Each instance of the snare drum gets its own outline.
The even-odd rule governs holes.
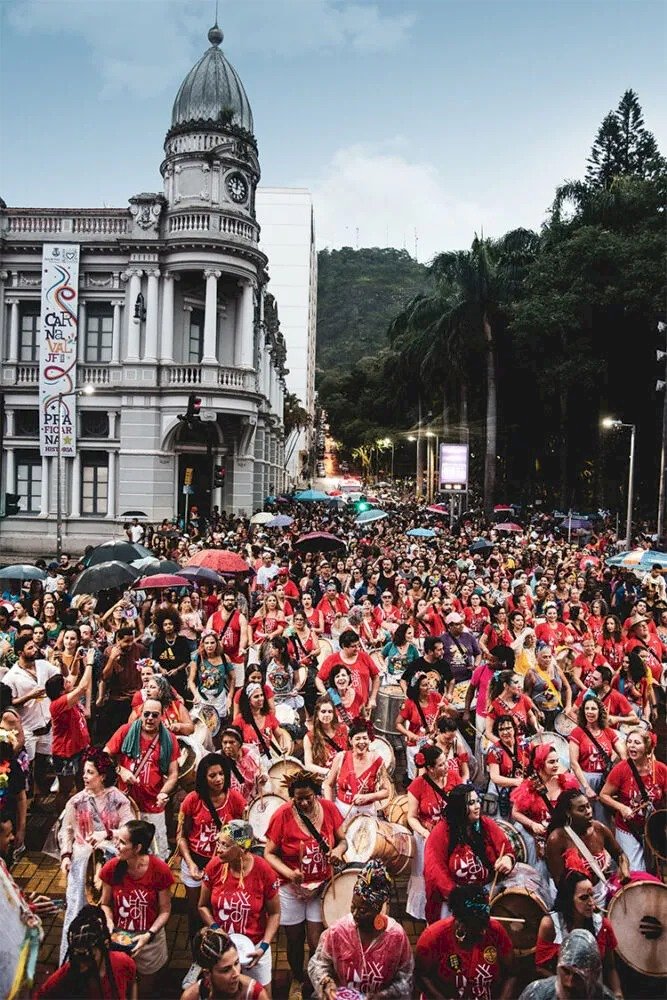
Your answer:
[[[273,762],[268,769],[268,775],[272,794],[285,800],[289,800],[289,794],[287,786],[284,782],[285,779],[303,771],[303,766],[302,762],[295,758],[287,755]]]
[[[561,765],[563,771],[570,771],[569,744],[567,739],[555,732],[543,732],[532,736],[528,742],[530,746],[549,744],[557,751]]]
[[[253,830],[255,840],[261,843],[266,842],[266,836],[270,822],[273,816],[281,806],[285,805],[285,798],[272,794],[265,794],[254,799],[248,804],[247,818]]]
[[[548,907],[540,880],[535,871],[531,867],[522,864],[516,866],[508,878],[499,884],[491,902],[491,918],[511,918],[504,926],[513,942],[515,958],[532,956],[535,952],[540,921],[548,912]]]
[[[381,686],[377,695],[377,704],[374,721],[374,727],[379,733],[397,735],[396,723],[402,705],[405,700],[405,696],[401,686],[394,684]]]
[[[554,726],[555,732],[567,740],[577,724],[568,717],[565,712],[559,712],[554,719]]]
[[[635,881],[624,886],[613,896],[608,909],[608,917],[618,940],[617,953],[629,967],[648,977],[667,977],[667,885],[654,881]]]
[[[517,863],[527,863],[526,847],[523,839],[513,824],[505,820],[499,819],[494,817],[494,821],[500,828],[507,837],[511,844],[515,858]]]
[[[372,816],[361,815],[354,818],[349,825],[346,832],[347,846],[345,857],[348,862],[363,864],[372,859],[378,859],[384,862],[390,874],[395,876],[407,871],[410,867],[414,851],[414,842],[412,834],[407,832],[404,827]]]
[[[395,755],[392,747],[388,740],[382,737],[376,737],[370,744],[369,750],[374,751],[381,756],[388,774],[393,775],[395,768]]]
[[[319,637],[319,650],[317,657],[318,667],[320,667],[324,661],[333,651],[333,647],[331,642],[323,637]]]
[[[349,865],[342,871],[334,876],[326,885],[322,898],[323,926],[328,927],[342,917],[351,912],[351,907],[353,892],[359,873],[363,869],[363,865]]]

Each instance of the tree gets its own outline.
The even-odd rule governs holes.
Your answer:
[[[588,160],[586,182],[590,187],[609,188],[616,177],[631,176],[648,180],[656,180],[664,173],[666,164],[659,152],[655,138],[645,127],[642,110],[636,93],[630,89],[625,92],[616,110],[605,117],[599,129]]]
[[[312,418],[306,409],[302,406],[301,401],[294,393],[286,392],[284,399],[284,405],[283,420],[285,437],[287,438],[294,430],[301,430],[308,426],[312,423]]]

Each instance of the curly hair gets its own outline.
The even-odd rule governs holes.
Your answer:
[[[176,609],[170,607],[168,608],[161,608],[156,611],[154,618],[155,625],[159,633],[163,635],[163,628],[165,621],[170,620],[174,623],[175,632],[179,633],[182,627],[182,623],[180,615]]]
[[[586,730],[588,725],[585,714],[585,708],[587,704],[594,703],[598,708],[598,724],[601,729],[606,729],[608,725],[608,712],[606,706],[596,697],[592,695],[586,695],[578,709],[577,718],[578,726]]]

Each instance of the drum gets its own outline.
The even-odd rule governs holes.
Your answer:
[[[635,881],[624,886],[613,896],[608,909],[608,917],[618,940],[617,953],[629,967],[646,976],[653,977],[667,977],[667,885],[652,881]]]
[[[294,748],[294,738],[284,729],[282,730],[283,736],[283,740],[287,748],[284,753],[280,753],[269,744],[270,755],[272,760],[278,760],[283,758],[283,757],[292,755]],[[279,745],[277,740],[274,735],[272,743]]]
[[[203,723],[210,735],[211,739],[218,735],[221,727],[221,719],[217,710],[212,704],[201,702],[194,705],[190,713],[192,719],[195,724],[195,731],[197,731],[197,722]],[[205,741],[201,740],[202,744]]]
[[[408,818],[408,798],[407,794],[402,794],[394,797],[384,811],[387,820],[393,824],[402,826],[409,830]]]
[[[465,700],[468,689],[470,685],[470,680],[465,680],[456,684],[453,691],[451,702],[451,708],[457,711],[465,711]]]
[[[559,712],[556,716],[554,722],[554,728],[556,733],[567,739],[574,729],[577,724],[568,717],[565,712]]]
[[[195,785],[196,771],[198,765],[205,753],[203,746],[189,737],[184,737],[176,736],[179,747],[178,768],[178,783],[180,788],[187,792],[193,790]]]
[[[645,851],[651,869],[663,882],[667,884],[667,810],[663,809],[654,812],[646,820],[644,837]]]
[[[363,866],[359,865],[349,865],[342,871],[334,876],[326,885],[322,898],[323,923],[325,927],[329,927],[336,921],[350,912],[353,892],[358,875]]]
[[[379,650],[375,650],[370,655],[371,659],[377,667],[382,678],[384,678],[387,673],[387,667],[385,658]]]
[[[378,859],[384,862],[390,874],[397,876],[409,870],[414,852],[414,843],[412,835],[402,826],[372,816],[360,815],[353,819],[347,829],[346,836],[348,846],[345,856],[347,862],[363,864],[372,859]]]
[[[533,955],[535,951],[540,920],[548,913],[548,904],[544,901],[542,885],[535,870],[524,864],[516,865],[509,877],[497,885],[496,892],[491,901],[491,918],[511,918],[503,924],[511,939],[514,947],[514,956],[518,958]]]
[[[381,686],[378,692],[374,723],[374,727],[379,733],[397,735],[396,722],[402,705],[405,700],[405,696],[401,686],[394,684]]]
[[[389,741],[381,737],[376,737],[370,744],[370,750],[374,751],[382,757],[386,769],[389,775],[393,775],[395,768],[395,756],[394,751]]]
[[[529,746],[548,744],[552,745],[557,752],[560,760],[563,771],[570,771],[569,744],[567,739],[555,732],[543,732],[535,735],[529,739]]]
[[[251,940],[245,935],[240,933],[231,933],[229,936],[234,945],[236,946],[239,957],[240,964],[242,968],[246,967],[252,962],[255,950],[255,946]]]
[[[248,821],[252,827],[255,839],[262,843],[266,841],[266,835],[270,821],[275,813],[281,806],[285,805],[285,799],[279,796],[272,794],[265,794],[254,799],[248,804],[247,815]]]
[[[332,643],[327,639],[320,637],[319,640],[319,650],[317,657],[318,667],[320,667],[324,661],[333,651]]]
[[[505,820],[495,818],[493,819],[510,841],[517,863],[527,863],[527,858],[525,842],[513,824]]]
[[[284,779],[304,770],[302,762],[295,758],[290,756],[284,756],[270,765],[268,769],[268,775],[270,784],[266,790],[270,789],[271,793],[285,800],[289,800],[289,793],[286,785]]]

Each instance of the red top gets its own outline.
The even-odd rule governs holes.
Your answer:
[[[602,961],[608,951],[613,951],[617,948],[618,942],[612,926],[608,919],[604,915],[601,919],[601,925],[595,936]],[[547,965],[559,956],[561,943],[541,941],[538,937],[534,960],[536,966]]]
[[[428,704],[421,707],[426,723],[426,729],[415,701],[409,698],[403,703],[398,716],[406,725],[410,732],[425,736],[431,728],[438,714],[441,698],[440,694],[436,691],[430,691],[428,695]]]
[[[266,838],[279,847],[280,856],[285,865],[293,869],[303,870],[305,884],[322,883],[330,879],[332,874],[331,867],[324,854],[318,841],[301,827],[296,819],[292,803],[288,802],[276,811],[269,824]],[[333,802],[320,798],[323,814],[320,832],[323,839],[331,847],[335,847],[335,832],[343,825],[343,819],[337,807]],[[281,883],[288,881],[280,876]]]
[[[121,746],[126,735],[133,723],[126,723],[117,730],[108,742],[107,749],[110,754],[119,756],[120,765],[136,774],[140,782],[129,787],[119,779],[118,787],[132,798],[141,812],[154,813],[162,812],[165,807],[158,807],[156,800],[167,777],[160,772],[160,739],[140,733],[140,753],[137,759],[131,758],[121,752]],[[173,734],[168,733],[171,744],[171,762],[179,758],[179,745]],[[144,756],[153,743],[150,755]],[[139,764],[143,764],[140,771],[135,770]]]
[[[600,699],[606,708],[608,715],[619,716],[635,716],[632,707],[625,696],[617,690],[610,688],[609,692]],[[580,691],[574,703],[575,707],[581,706],[584,697],[587,692]]]
[[[342,662],[352,674],[352,685],[358,693],[363,705],[369,700],[372,680],[379,675],[379,668],[365,651],[359,650],[353,663],[346,663],[341,657],[339,653],[333,653],[326,657],[318,671],[317,676],[325,685],[334,667]]]
[[[332,627],[336,619],[336,614],[345,615],[349,609],[349,604],[346,598],[339,593],[332,601],[325,595],[316,606],[315,610],[322,613],[324,624],[323,634],[328,637],[331,637],[332,631]]]
[[[104,865],[100,872],[100,880],[111,886],[113,905],[114,925],[116,929],[143,933],[151,927],[158,915],[159,909],[159,891],[170,888],[175,880],[171,870],[166,863],[154,855],[149,855],[149,863],[146,871],[142,877],[137,879],[132,878],[127,871],[119,884],[113,881],[114,872],[119,862],[119,858],[113,858]]]
[[[619,670],[622,665],[625,649],[624,642],[618,642],[609,637],[603,639],[601,646],[602,653],[606,661],[614,671]]]
[[[634,809],[638,807],[642,801],[642,797],[627,760],[622,760],[611,769],[607,780],[610,785],[617,789],[616,797],[618,801],[629,806]],[[667,797],[667,764],[653,760],[650,774],[640,775],[650,800],[655,809],[664,808]],[[646,809],[639,809],[631,821],[634,829],[643,831],[646,818]],[[614,819],[618,828],[630,833],[630,827],[617,811]]]
[[[264,617],[257,615],[252,618],[249,624],[251,629],[253,643],[262,643],[267,637],[267,635],[272,633],[279,629],[281,635],[286,623],[280,612],[276,613],[267,615]]]
[[[52,723],[52,753],[57,756],[70,758],[79,753],[88,746],[91,742],[84,713],[80,703],[76,703],[69,707],[67,703],[68,695],[64,694],[49,704]]]
[[[582,683],[587,684],[588,677],[599,667],[607,664],[605,657],[596,651],[591,659],[583,653],[576,657],[572,666],[581,669],[581,679]]]
[[[603,629],[604,621],[604,617],[590,614],[586,618],[586,623],[589,630],[594,639],[597,646],[601,646],[604,634]]]
[[[421,775],[412,780],[407,790],[414,796],[418,803],[418,819],[423,826],[431,830],[441,817],[446,802],[441,795],[437,793],[423,775]]]
[[[650,635],[646,645],[637,638],[632,637],[627,640],[625,644],[625,652],[629,653],[635,649],[647,649],[649,653],[648,664],[654,679],[658,683],[660,683],[663,669],[662,659],[665,649],[662,642],[658,636]]]
[[[510,646],[514,640],[512,635],[507,628],[503,628],[494,624],[489,624],[484,627],[482,635],[484,637],[487,648],[490,652],[498,645],[503,645]]]
[[[200,855],[211,858],[215,852],[218,829],[207,806],[195,790],[186,795],[181,805],[179,818],[189,819],[189,831],[186,836],[191,850]],[[242,819],[247,804],[245,799],[238,790],[230,788],[223,802],[216,810],[218,816],[223,824],[232,819]]]
[[[102,1000],[111,1000],[115,998],[119,1000],[126,1000],[130,994],[132,984],[136,977],[136,965],[134,959],[124,952],[110,951],[109,958],[117,992],[112,992],[105,966],[100,979],[101,993],[99,994]],[[64,981],[71,967],[71,963],[67,962],[53,973],[47,979],[33,994],[33,1000],[55,996],[63,996],[62,992]],[[87,996],[97,996],[98,994],[88,993]]]
[[[525,775],[527,770],[529,761],[529,755],[527,750],[523,746],[515,744],[515,748],[514,759],[510,754],[506,747],[499,743],[490,745],[486,755],[487,767],[491,763],[496,763],[499,768],[499,774],[503,777],[517,777],[519,767]]]
[[[347,749],[348,745],[348,726],[342,722],[335,725],[334,735],[329,738],[337,745],[338,749],[332,746],[327,740],[323,740],[325,755],[324,761],[314,761],[318,766],[325,767],[330,767],[336,754]],[[312,750],[312,732],[308,731],[304,737],[304,741],[308,741],[311,745]]]
[[[481,607],[476,610],[469,606],[466,606],[463,611],[466,627],[479,636],[487,625],[490,623],[490,615],[487,608]]]
[[[546,621],[536,626],[535,632],[536,638],[536,642],[546,642],[551,648],[554,653],[558,646],[565,644],[570,636],[567,628],[562,622],[556,622],[553,626]]]
[[[238,760],[230,760],[230,765],[234,765],[230,772],[230,788],[236,789],[247,801],[255,793],[257,776],[260,769],[260,763],[257,744],[249,746],[243,746]],[[241,780],[237,777],[235,770],[239,772]]]
[[[579,746],[579,763],[583,771],[591,773],[603,773],[607,770],[608,762],[600,752],[587,731],[581,727],[577,726],[567,739]],[[608,728],[600,731],[595,738],[610,759],[613,757],[613,750],[618,747],[619,741],[618,734],[612,729]]]
[[[352,750],[346,750],[344,754],[336,784],[338,798],[346,804],[351,804],[355,796],[359,793],[363,794],[375,791],[379,772],[383,764],[383,757],[377,756],[374,760],[360,775],[356,775],[353,765],[353,754]]]
[[[239,649],[241,638],[241,633],[240,612],[235,608],[228,620],[224,621],[221,611],[217,610],[211,617],[210,624],[212,628],[220,637],[222,646],[225,654],[232,662],[239,662],[243,660],[243,656],[239,657]]]
[[[535,823],[540,823],[550,820],[551,814],[546,803],[536,790],[536,779],[531,777],[524,780],[521,785],[513,789],[510,796],[511,801],[516,808]],[[580,787],[578,781],[571,773],[560,773],[558,777],[559,788],[555,798],[549,800],[553,809],[558,798],[562,791]]]
[[[497,994],[502,972],[500,958],[509,959],[513,950],[512,941],[501,923],[491,918],[482,938],[469,950],[462,947],[455,934],[455,918],[451,917],[442,920],[438,920],[422,932],[416,944],[416,958],[420,971],[428,978],[445,983],[445,993],[463,1000],[490,1000]]]
[[[259,745],[261,752],[264,752],[262,748],[256,732],[253,726],[245,721],[241,715],[234,716],[233,725],[242,730],[244,743]],[[264,716],[258,726],[268,748],[274,733],[279,728],[280,724],[274,714],[270,712]]]
[[[209,886],[211,897],[211,907],[215,920],[226,934],[238,933],[246,935],[255,944],[262,940],[267,924],[266,902],[275,897],[279,886],[279,877],[264,858],[253,855],[253,868],[240,879],[217,855],[211,859],[204,870],[202,882]]]
[[[522,693],[519,697],[517,701],[510,705],[505,702],[499,697],[493,700],[488,711],[488,716],[494,721],[502,715],[511,715],[517,722],[520,734],[526,733],[527,728],[528,714],[532,707],[531,702],[527,695]]]

